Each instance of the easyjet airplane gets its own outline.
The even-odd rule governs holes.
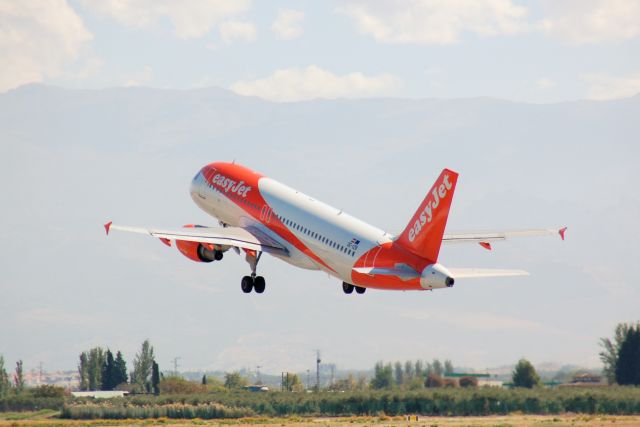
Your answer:
[[[262,254],[267,253],[300,268],[324,271],[342,281],[343,292],[349,294],[355,291],[361,295],[368,288],[391,290],[429,290],[454,286],[455,279],[481,277],[514,276],[529,274],[521,270],[465,269],[448,268],[438,262],[438,254],[442,243],[477,243],[486,249],[491,249],[491,242],[517,237],[559,234],[563,240],[566,228],[529,230],[505,232],[488,232],[444,234],[445,228],[458,176],[456,172],[444,169],[401,234],[392,235],[313,198],[239,164],[219,162],[204,166],[192,180],[190,191],[192,198],[201,209],[219,220],[220,228],[188,224],[181,229],[156,229],[120,226],[108,222],[105,226],[106,232],[117,230],[152,235],[170,247],[173,241],[180,252],[193,261],[206,263],[222,260],[224,253],[232,249],[238,254],[243,251],[252,273],[241,280],[241,291],[262,293],[265,289],[265,279],[257,274],[257,266]]]

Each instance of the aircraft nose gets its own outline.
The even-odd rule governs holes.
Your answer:
[[[192,197],[194,196],[198,193],[198,189],[199,185],[198,183],[200,175],[201,175],[199,171],[198,173],[192,180],[190,186],[190,194]]]

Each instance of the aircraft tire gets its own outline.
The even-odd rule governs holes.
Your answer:
[[[223,252],[218,250],[217,249],[214,253],[214,259],[217,261],[219,261],[223,259]]]
[[[366,292],[366,288],[364,287],[355,286],[355,289],[356,293],[360,294],[364,294]]]
[[[264,277],[260,276],[256,276],[253,285],[255,292],[260,294],[264,292],[265,291],[266,283]]]
[[[253,287],[253,281],[251,277],[249,276],[244,276],[241,281],[241,288],[244,293],[249,293],[252,291]]]
[[[344,294],[350,294],[352,293],[354,289],[354,285],[350,284],[346,282],[343,282],[342,286]]]

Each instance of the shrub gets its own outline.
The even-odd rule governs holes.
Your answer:
[[[466,388],[467,387],[477,387],[478,385],[478,380],[476,377],[470,376],[464,376],[459,379],[459,383],[460,387]]]
[[[193,394],[202,393],[207,391],[207,386],[202,384],[186,380],[180,377],[175,376],[171,376],[166,378],[160,382],[160,394]]]
[[[429,374],[425,382],[425,387],[430,388],[437,388],[442,387],[444,386],[444,382],[443,378],[434,374]]]

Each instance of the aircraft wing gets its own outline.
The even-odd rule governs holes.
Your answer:
[[[542,236],[553,235],[558,234],[564,240],[565,234],[567,227],[557,228],[533,229],[525,230],[503,231],[485,231],[461,233],[446,233],[443,237],[443,243],[478,243],[487,249],[491,249],[490,242],[495,241],[500,241],[512,238]]]
[[[282,255],[288,255],[288,250],[283,246],[268,236],[257,229],[251,228],[227,227],[223,228],[219,227],[207,227],[197,226],[192,228],[172,229],[161,229],[123,226],[107,223],[105,229],[108,235],[110,230],[115,230],[149,235],[158,238],[166,243],[173,240],[189,241],[250,250],[260,251]]]

